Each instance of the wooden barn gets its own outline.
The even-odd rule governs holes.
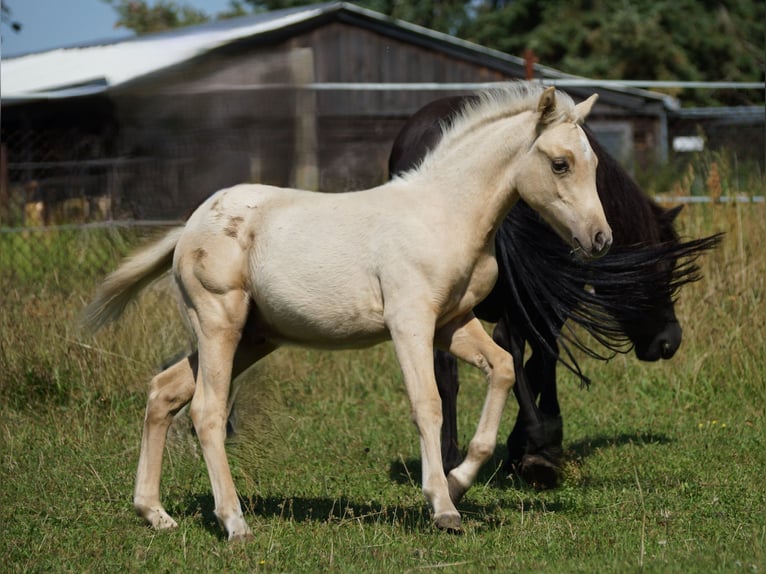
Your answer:
[[[179,218],[213,191],[245,180],[341,192],[380,184],[387,176],[387,159],[392,141],[405,119],[424,104],[443,95],[473,91],[471,85],[526,77],[524,60],[410,24],[343,2],[334,2],[243,17],[105,44],[71,47],[6,59],[3,64],[2,103],[3,181],[0,196],[0,223],[14,225],[124,218]],[[667,112],[677,107],[673,98],[637,89],[572,87],[566,89],[577,101],[599,91],[600,98],[589,122],[607,148],[632,169],[653,166],[667,154]],[[535,78],[553,83],[573,78],[545,66],[534,65]]]

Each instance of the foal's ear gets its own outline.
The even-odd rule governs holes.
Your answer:
[[[593,106],[598,98],[598,94],[594,92],[589,98],[582,102],[576,105],[574,109],[577,123],[583,123],[586,118],[589,114]]]
[[[538,122],[538,127],[543,127],[553,122],[556,116],[556,104],[555,87],[548,87],[541,95],[538,104],[537,110],[540,115]]]

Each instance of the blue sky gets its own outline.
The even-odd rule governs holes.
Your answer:
[[[0,28],[2,39],[2,56],[6,57],[41,50],[93,41],[130,36],[131,32],[123,28],[114,28],[118,16],[113,8],[101,0],[6,0],[6,5],[12,10],[12,18],[22,24],[22,30],[17,34],[4,23]],[[176,0],[180,4],[190,5],[212,15],[227,9],[230,0]]]

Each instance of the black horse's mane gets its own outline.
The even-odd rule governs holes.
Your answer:
[[[532,333],[546,349],[587,384],[589,380],[582,372],[571,349],[575,347],[591,357],[606,360],[618,353],[628,353],[633,345],[617,321],[617,317],[638,317],[655,309],[658,302],[674,300],[680,287],[701,278],[697,258],[704,252],[716,246],[720,240],[719,235],[698,239],[682,241],[673,232],[671,238],[653,245],[643,244],[615,247],[603,258],[593,261],[579,261],[569,248],[537,214],[522,202],[510,212],[497,234],[496,251],[502,275],[498,280],[505,282],[508,288]],[[563,323],[558,343],[565,353],[566,359],[553,349],[543,331],[557,336]],[[597,350],[580,335],[574,325],[582,328],[605,349]],[[660,221],[672,231],[672,221]],[[509,324],[519,317],[504,317]],[[505,305],[502,312],[509,312],[514,307]]]
[[[497,233],[496,253],[503,276],[497,280],[505,282],[534,337],[553,355],[586,384],[590,381],[582,372],[572,351],[572,346],[595,358],[606,360],[618,353],[628,353],[633,347],[617,318],[639,317],[657,308],[658,304],[674,301],[680,288],[701,278],[697,258],[720,243],[721,234],[699,239],[681,240],[674,229],[673,222],[680,209],[665,210],[645,195],[615,159],[602,149],[591,132],[586,129],[591,145],[600,157],[597,176],[601,201],[614,235],[614,246],[606,256],[594,261],[580,261],[537,213],[521,202],[510,211]],[[597,350],[583,337],[575,326],[579,326],[605,349]],[[560,333],[559,344],[567,358],[552,349],[549,342]],[[518,321],[518,317],[505,316],[507,322]],[[502,313],[507,313],[512,306],[504,305]]]

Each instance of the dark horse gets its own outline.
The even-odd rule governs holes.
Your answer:
[[[517,472],[530,484],[545,488],[557,485],[562,455],[563,428],[556,386],[556,366],[559,361],[578,374],[585,385],[590,381],[580,370],[569,345],[602,359],[633,348],[638,359],[647,361],[672,358],[681,344],[682,330],[674,311],[674,300],[680,286],[701,279],[696,257],[719,244],[720,235],[682,242],[672,225],[681,208],[665,210],[646,196],[615,159],[600,146],[591,132],[586,129],[590,144],[599,159],[597,174],[597,190],[615,238],[610,253],[599,260],[585,262],[573,257],[571,249],[522,201],[510,211],[495,237],[499,274],[494,290],[474,311],[479,318],[496,324],[494,339],[512,354],[517,378],[513,391],[520,406],[516,422],[508,440],[507,470]],[[425,106],[408,120],[396,139],[388,162],[391,177],[415,167],[441,137],[443,128],[472,96],[458,96],[439,99]],[[435,352],[435,368],[443,412],[442,451],[445,473],[462,461],[457,442],[456,400],[459,387],[456,360],[443,352]],[[607,350],[595,351],[569,326],[561,333],[567,319],[582,327]],[[524,353],[527,342],[533,352],[524,365]],[[560,346],[564,349],[567,359],[561,357]]]

